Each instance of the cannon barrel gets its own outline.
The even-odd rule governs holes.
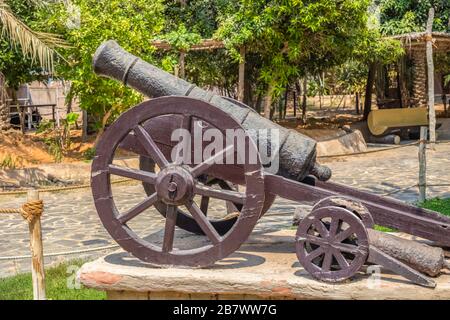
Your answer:
[[[331,177],[331,170],[327,167],[319,165],[316,161],[316,141],[293,130],[286,129],[259,115],[250,108],[245,108],[211,92],[202,89],[184,80],[174,76],[154,66],[127,52],[114,41],[110,40],[100,45],[93,58],[93,69],[96,74],[118,80],[149,97],[172,96],[186,96],[203,100],[233,116],[243,127],[257,144],[270,147],[270,141],[258,141],[258,137],[253,133],[260,129],[279,129],[279,168],[277,174],[295,180],[300,181],[310,174],[325,182]]]

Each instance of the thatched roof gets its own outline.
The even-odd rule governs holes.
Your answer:
[[[401,40],[407,50],[413,50],[425,48],[427,32],[413,32],[410,33],[392,36],[389,38]],[[433,45],[435,50],[440,51],[450,51],[450,33],[440,32],[432,32]]]

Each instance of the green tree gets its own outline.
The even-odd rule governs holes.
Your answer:
[[[237,59],[238,48],[244,46],[251,52],[260,55],[261,65],[259,74],[260,88],[265,88],[271,96],[279,96],[290,82],[307,74],[314,75],[319,74],[333,67],[344,63],[350,59],[362,61],[371,59],[373,50],[383,51],[386,46],[379,46],[380,36],[376,31],[368,29],[368,16],[369,1],[365,0],[352,1],[348,0],[338,1],[327,0],[305,1],[291,0],[287,1],[275,0],[243,0],[229,8],[229,14],[221,17],[221,21],[217,36],[225,40],[227,46]]]
[[[70,97],[75,96],[79,99],[80,107],[86,110],[97,119],[98,126],[101,132],[107,124],[122,112],[143,100],[143,96],[115,81],[96,76],[92,70],[92,56],[98,46],[104,41],[110,39],[115,39],[127,50],[140,57],[152,63],[156,62],[153,55],[155,49],[151,44],[151,40],[161,33],[163,26],[162,1],[132,0],[127,1],[115,0],[74,0],[67,3],[55,3],[44,8],[39,12],[44,22],[40,27],[62,34],[71,47],[61,51],[68,62],[57,67],[58,76],[62,77],[72,82]]]
[[[1,31],[0,42],[0,129],[5,129],[9,128],[8,117],[8,111],[5,107],[6,89],[7,86],[17,88],[20,84],[45,77],[48,73],[53,71],[53,60],[56,53],[55,48],[60,47],[64,45],[64,41],[56,35],[45,32],[38,32],[29,27],[29,24],[33,22],[36,18],[35,13],[37,8],[43,4],[38,0],[0,0],[0,27]],[[15,99],[15,96],[10,97]]]
[[[55,48],[64,45],[64,41],[57,35],[46,32],[39,32],[32,29],[26,24],[35,18],[34,12],[43,5],[42,1],[36,0],[0,0],[0,24],[2,33],[0,37],[8,42],[10,51],[14,49],[19,48],[22,54],[33,62],[37,61],[40,66],[49,71],[53,71],[53,60],[55,53]]]
[[[425,30],[429,8],[434,6],[435,10],[435,18],[433,28],[434,31],[450,32],[450,2],[447,0],[424,0],[420,1],[414,0],[376,0],[375,3],[379,8],[381,25],[380,28],[383,34],[390,35],[412,32],[420,32]]]

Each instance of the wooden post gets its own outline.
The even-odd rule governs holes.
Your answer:
[[[237,95],[238,101],[242,102],[244,101],[245,85],[245,55],[246,51],[244,46],[243,45],[240,49],[239,73],[238,78],[238,93]]]
[[[34,300],[46,300],[45,283],[44,261],[43,252],[42,235],[41,226],[41,222],[40,217],[34,219],[29,223],[30,243],[31,254],[32,258],[31,263],[32,278],[33,290],[33,294]],[[29,190],[27,194],[27,202],[39,200],[39,194],[37,190]]]
[[[432,40],[432,29],[434,17],[434,9],[435,8],[431,7],[428,14],[428,18],[426,32],[426,53],[427,67],[428,89],[428,105],[429,119],[430,141],[431,149],[434,149],[434,145],[436,141],[436,134],[435,130],[436,126],[436,119],[434,103],[434,70]]]
[[[427,131],[427,127],[423,126],[420,129],[419,153],[418,155],[419,157],[419,202],[422,202],[426,200],[426,151]]]

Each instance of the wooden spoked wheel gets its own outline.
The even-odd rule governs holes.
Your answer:
[[[229,145],[220,152],[216,152],[212,157],[192,167],[182,165],[178,158],[173,163],[168,160],[143,125],[146,121],[160,116],[175,115],[202,120],[221,131],[229,130],[242,130],[238,122],[227,114],[205,102],[187,97],[163,97],[144,102],[121,115],[107,130],[99,141],[96,156],[93,161],[91,182],[95,206],[103,224],[111,236],[127,251],[142,260],[156,265],[173,265],[197,267],[210,265],[234,252],[249,236],[261,213],[264,201],[264,182],[261,165],[258,156],[255,163],[250,163],[244,155],[239,154],[241,148],[233,148],[238,156],[247,161],[240,165],[244,191],[240,192],[234,191],[213,189],[200,182],[198,178],[214,166],[222,166],[214,163],[234,146]],[[236,203],[242,205],[239,217],[230,230],[225,235],[220,235],[193,200],[195,195],[206,196]],[[112,195],[110,179],[111,174],[135,179],[153,185],[156,190],[144,200],[125,212],[119,212]],[[112,164],[115,150],[130,133],[134,135],[150,157],[160,168],[158,174],[142,170],[126,168]],[[166,205],[165,225],[162,239],[157,243],[138,236],[127,224],[131,220],[159,201]],[[177,247],[175,241],[177,236],[176,227],[178,216],[178,207],[183,207],[196,222],[205,235],[206,242],[199,247],[191,247],[184,240],[182,246]],[[245,152],[258,154],[256,147],[252,140],[245,133]],[[226,172],[228,164],[222,164]]]
[[[363,223],[366,228],[373,228],[375,224],[372,216],[367,208],[359,201],[353,199],[349,197],[341,196],[331,196],[323,199],[316,203],[312,209],[312,211],[319,209],[319,208],[331,206],[344,208],[350,211],[355,214],[361,219]]]
[[[204,195],[201,197],[200,208],[216,231],[221,235],[226,234],[233,226],[238,219],[239,214],[242,209],[242,204],[238,203],[234,203],[230,201],[226,201],[226,212],[223,213],[222,217],[212,217],[207,214],[210,208],[210,197]],[[204,232],[190,214],[178,209],[176,225],[182,229],[197,234],[204,234]],[[220,188],[226,190],[235,190],[234,185],[231,183],[222,179],[204,175],[203,177],[204,183],[208,186]],[[145,171],[155,173],[155,163],[150,157],[141,156],[139,161],[140,169]],[[271,206],[275,200],[275,196],[266,193],[264,201],[264,204],[261,215],[263,215]],[[154,204],[156,208],[165,218],[167,206],[163,202],[159,201]],[[143,181],[143,186],[148,196],[154,193],[155,190],[154,185],[144,182]]]
[[[313,211],[305,218],[299,224],[296,236],[296,251],[300,264],[315,278],[323,281],[332,282],[342,281],[349,278],[355,274],[367,260],[369,249],[368,237],[366,229],[359,217],[346,209],[338,207],[323,207]]]

